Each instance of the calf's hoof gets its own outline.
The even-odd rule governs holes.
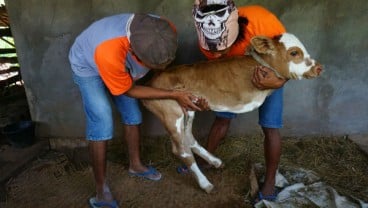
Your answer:
[[[207,186],[208,187],[202,188],[207,192],[205,193],[209,193],[207,194],[211,193],[214,188],[215,187],[211,184]]]
[[[222,161],[221,160],[217,160],[213,162],[212,165],[216,168],[223,168],[223,166],[224,166]]]
[[[221,169],[223,169],[225,166],[225,164],[223,163],[218,167],[216,168]]]

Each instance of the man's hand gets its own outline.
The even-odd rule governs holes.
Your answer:
[[[208,103],[206,99],[202,97],[196,97],[196,99],[191,101],[198,106],[201,110],[201,111],[205,111],[210,110]]]
[[[174,91],[175,96],[174,96],[176,100],[179,104],[185,113],[188,111],[197,111],[208,110],[209,108],[207,101],[203,98],[201,97],[197,97],[188,92],[184,91],[176,90],[178,91]]]
[[[258,65],[260,66],[256,66],[255,69],[252,80],[253,85],[257,88],[261,90],[270,89],[276,89],[281,87],[289,80],[281,78],[280,78],[270,69],[266,67],[262,66]]]

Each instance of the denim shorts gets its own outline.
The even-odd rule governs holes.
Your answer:
[[[73,74],[74,81],[79,87],[81,93],[86,119],[86,140],[99,141],[108,140],[112,138],[114,129],[111,101],[112,100],[121,115],[122,123],[128,125],[139,125],[142,121],[142,115],[139,106],[138,100],[124,95],[114,96],[110,94],[100,76],[82,77]]]
[[[283,87],[282,87],[272,92],[272,94],[267,97],[266,98],[264,103],[260,106],[258,110],[259,116],[259,125],[266,128],[282,128],[283,124],[283,118],[282,120],[283,110]],[[216,112],[216,116],[218,117],[232,119],[236,117],[236,114],[227,112]]]

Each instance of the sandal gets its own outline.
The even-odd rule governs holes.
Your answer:
[[[178,166],[176,170],[177,170],[177,173],[184,175],[191,173],[190,172],[190,171],[186,165],[180,165],[182,166]]]
[[[105,207],[110,208],[118,208],[118,205],[116,201],[114,200],[110,202],[102,201],[97,201],[95,197],[93,197],[89,199],[89,204],[91,208],[101,208]]]
[[[184,175],[189,174],[190,172],[190,171],[186,165],[180,165],[182,166],[178,166],[176,169],[177,173]],[[202,171],[208,170],[209,169],[213,167],[211,166],[206,166],[208,165],[204,166],[198,165],[198,168]]]
[[[275,190],[274,193],[270,195],[263,195],[261,191],[259,191],[256,198],[254,200],[253,198],[252,204],[254,205],[263,200],[270,201],[276,201],[278,194],[277,190],[276,192]]]
[[[137,173],[129,171],[128,173],[131,177],[132,176],[143,178],[149,180],[155,181],[159,181],[161,178],[162,177],[160,172],[159,172],[154,168],[150,166],[148,166],[148,170],[144,172]],[[154,177],[157,175],[159,177]]]

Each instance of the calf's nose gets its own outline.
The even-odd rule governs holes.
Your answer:
[[[323,70],[322,65],[318,64],[317,64],[315,68],[317,74],[320,75],[320,74]]]

